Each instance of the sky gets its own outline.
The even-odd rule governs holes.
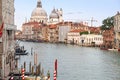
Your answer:
[[[45,11],[46,11],[48,16],[50,15],[50,14],[53,9],[54,8],[58,9],[62,8],[63,10],[63,19],[66,21],[71,21],[71,20],[75,22],[75,21],[79,22],[83,21],[84,22],[88,22],[88,25],[91,25],[90,21],[93,17],[93,20],[95,20],[98,22],[93,22],[93,26],[100,26],[102,25],[102,21],[108,17],[112,17],[112,16],[116,15],[117,11],[119,11],[120,13],[120,0],[41,0],[42,2],[42,6]],[[17,29],[21,29],[22,24],[24,23],[26,19],[29,20],[30,20],[31,14],[34,9],[35,9],[37,4],[37,0],[15,0],[15,25],[17,25]]]

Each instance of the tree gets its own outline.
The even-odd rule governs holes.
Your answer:
[[[101,26],[101,30],[108,30],[115,25],[113,25],[114,21],[114,17],[112,16],[113,17],[109,17],[105,19],[102,21],[103,25]]]

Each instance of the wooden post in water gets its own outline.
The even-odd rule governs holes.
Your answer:
[[[31,61],[29,64],[29,71],[31,74]]]
[[[38,66],[36,66],[36,76],[38,76]]]
[[[35,51],[34,53],[34,66],[36,62],[35,59]]]
[[[21,64],[21,69],[19,70],[22,70],[23,66]]]
[[[26,71],[26,62],[24,62],[24,68]]]
[[[57,77],[57,71],[58,63],[56,58],[55,63],[55,67],[56,75]]]
[[[32,66],[32,75],[34,75],[34,66]]]
[[[33,48],[31,48],[31,56],[33,53]]]
[[[40,77],[40,64],[39,62],[38,69],[38,74]]]
[[[47,76],[47,80],[50,80],[50,73],[48,69]]]
[[[44,68],[42,68],[42,70],[41,75],[43,79],[44,76]]]
[[[36,74],[35,80],[37,80],[38,72],[38,66],[36,64],[36,69],[35,76]]]
[[[37,55],[38,54],[34,53],[34,65],[37,65]]]
[[[38,68],[38,72],[41,77],[41,63],[39,63]]]

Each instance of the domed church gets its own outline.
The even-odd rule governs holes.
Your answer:
[[[62,13],[63,15],[62,9],[59,10],[54,8],[49,17],[49,23],[51,24],[55,24],[63,21]]]
[[[63,12],[61,8],[60,10],[54,8],[49,17],[49,20],[47,14],[47,13],[42,7],[42,5],[41,0],[38,0],[37,2],[37,6],[36,7],[32,12],[30,20],[30,22],[37,22],[45,24],[55,24],[63,21],[63,15],[62,17]]]
[[[48,39],[48,35],[47,38],[46,38],[45,38],[47,34],[46,33],[48,29],[46,29],[50,27],[48,26],[52,24],[56,24],[62,22],[63,22],[63,13],[62,9],[58,9],[60,10],[54,8],[51,12],[48,18],[47,12],[42,8],[42,5],[41,0],[38,0],[37,3],[36,8],[32,11],[31,16],[29,21],[25,20],[25,23],[22,24],[22,38],[25,39],[29,39],[27,40],[32,39],[44,39],[44,37],[47,41]]]
[[[41,0],[38,0],[37,2],[37,6],[36,7],[32,12],[30,20],[32,22],[36,21],[34,22],[46,23],[47,23],[48,18],[47,20],[47,15],[46,11],[42,8],[42,5]]]

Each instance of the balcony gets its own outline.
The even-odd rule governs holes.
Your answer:
[[[4,29],[7,30],[17,30],[17,26],[12,24],[4,24]]]

